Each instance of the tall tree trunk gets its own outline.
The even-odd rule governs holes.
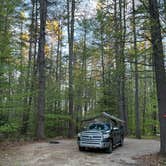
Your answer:
[[[44,50],[45,46],[45,27],[46,23],[47,7],[47,1],[45,0],[40,0],[40,31],[39,42],[38,59],[37,64],[38,62],[38,95],[37,112],[37,138],[39,139],[43,139],[44,137],[44,119],[45,101],[45,54]]]
[[[119,50],[120,52],[119,37],[119,30],[118,15],[118,9],[117,11],[118,7],[117,7],[118,5],[117,0],[114,0],[114,41],[115,39],[114,44],[114,48],[116,63],[117,79],[116,78],[117,88],[117,98],[118,102],[117,104],[117,108],[120,118],[122,118],[121,105],[120,98],[121,94],[120,87],[120,58],[119,54],[120,56]]]
[[[104,55],[104,42],[103,33],[104,29],[103,20],[103,13],[102,13],[100,25],[100,39],[101,45],[100,43],[101,56],[101,60],[102,74],[102,84],[104,90],[105,87],[105,70]]]
[[[164,57],[161,32],[161,27],[159,17],[158,5],[157,0],[149,0],[149,9],[151,25],[151,36],[153,52],[153,61],[155,69],[155,74],[157,90],[158,106],[159,112],[160,130],[160,152],[164,154],[166,154],[166,108],[166,79],[164,63]]]
[[[29,113],[31,108],[32,100],[32,90],[30,86],[33,83],[32,78],[32,58],[33,54],[32,51],[34,39],[34,23],[35,19],[34,21],[35,12],[34,14],[35,10],[35,2],[36,1],[32,0],[32,10],[31,17],[30,34],[29,53],[28,66],[28,70],[27,74],[26,83],[25,82],[26,86],[25,93],[29,95],[25,96],[24,101],[25,108],[24,109],[22,121],[21,134],[26,134],[28,129]]]
[[[58,28],[59,33],[58,37],[59,43],[59,56],[58,60],[59,58],[59,62],[58,75],[59,75],[58,78],[58,93],[61,97],[61,87],[62,73],[62,34],[61,36],[62,28],[62,24],[60,21],[59,26],[59,30]],[[58,100],[58,105],[57,103],[58,109],[62,110],[61,109],[61,100]]]
[[[138,72],[138,66],[137,62],[138,64],[137,55],[137,43],[136,30],[135,11],[135,0],[132,0],[132,4],[133,16],[133,25],[134,41],[134,49],[135,53],[134,51],[135,59],[135,111],[136,115],[135,113],[136,119],[136,138],[140,139],[141,137],[140,121],[140,117],[139,104],[139,87]]]
[[[74,96],[73,89],[73,60],[74,54],[73,56],[74,52],[73,50],[74,36],[74,21],[75,5],[75,0],[72,0],[71,2],[71,6],[69,0],[67,0],[67,4],[68,20],[68,36],[69,52],[69,113],[71,120],[69,122],[69,132],[68,134],[69,138],[70,138],[74,136],[74,112],[73,107],[74,109],[73,104],[74,104],[73,101]],[[70,15],[70,5],[71,7],[71,18]]]
[[[143,97],[143,105],[142,120],[142,134],[145,135],[145,129],[146,115],[145,116],[146,112],[146,105],[147,101],[146,103],[147,97],[146,98],[147,94],[147,77],[146,79],[147,75],[146,70],[146,66],[144,66],[144,87],[143,94],[144,92]],[[146,54],[145,52],[144,63],[145,65],[146,63]]]
[[[126,28],[126,16],[125,18],[126,12],[125,14],[126,10],[125,11],[126,4],[126,0],[119,0],[119,13],[120,29],[120,48],[119,46],[120,50],[119,49],[120,53],[120,70],[121,68],[120,73],[120,100],[119,104],[120,110],[120,116],[121,114],[120,118],[124,120],[126,123],[125,128],[125,132],[127,135],[127,115],[125,101],[125,55],[124,51],[125,47]],[[122,17],[123,15],[123,19]]]
[[[61,28],[60,30],[61,27],[60,22],[59,20],[58,31],[58,39],[57,43],[58,41],[57,45],[56,58],[56,80],[58,88],[57,89],[57,94],[60,95],[60,59],[61,61],[60,57],[61,55],[60,54],[60,50],[61,44],[60,46],[61,42],[61,36],[60,32]],[[56,99],[55,104],[55,111],[59,111],[57,113],[59,112],[60,108],[60,98],[57,100],[56,98],[55,101]]]
[[[118,101],[118,106],[119,114],[120,118],[126,121],[125,131],[127,134],[127,115],[125,103],[125,53],[124,55],[125,42],[126,28],[125,13],[126,9],[125,11],[126,4],[125,0],[119,0],[117,4],[117,0],[115,0],[114,3],[114,24],[115,42],[115,50],[116,62],[117,78],[117,91],[118,97],[117,95]],[[119,7],[118,5],[119,3]]]
[[[83,95],[85,100],[83,101],[85,101],[84,105],[84,109],[85,115],[86,117],[87,109],[87,81],[86,77],[87,71],[87,43],[86,45],[87,39],[87,21],[85,17],[84,19],[84,26],[83,24],[84,30],[84,37],[83,41],[84,39],[83,46],[83,58],[82,71],[83,75],[82,73],[82,80],[84,84],[83,91]]]

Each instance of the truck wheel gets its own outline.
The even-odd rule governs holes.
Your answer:
[[[79,151],[84,151],[86,149],[84,147],[80,147],[79,145]]]
[[[124,140],[122,136],[121,136],[120,140],[120,144],[118,145],[123,146],[123,144]]]
[[[113,145],[111,140],[110,143],[110,144],[108,148],[106,148],[106,153],[110,153],[108,154],[112,153],[113,149]]]

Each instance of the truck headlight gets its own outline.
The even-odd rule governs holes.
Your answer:
[[[103,138],[105,139],[110,137],[111,136],[107,133],[108,134],[103,134]]]
[[[79,132],[77,136],[80,137],[81,135]]]

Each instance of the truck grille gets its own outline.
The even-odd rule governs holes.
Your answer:
[[[81,135],[80,139],[80,143],[83,144],[93,144],[91,145],[95,144],[93,145],[100,144],[102,140],[102,133],[98,131],[86,131],[88,132],[84,131]]]

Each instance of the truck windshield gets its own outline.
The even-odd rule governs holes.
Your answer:
[[[90,130],[94,130],[92,129],[99,130],[109,130],[110,129],[110,125],[109,124],[105,124],[95,123],[94,124],[90,124],[88,128]]]

